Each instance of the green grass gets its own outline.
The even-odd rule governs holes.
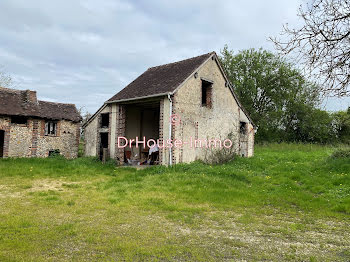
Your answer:
[[[110,164],[104,165],[92,158],[79,158],[72,161],[61,158],[35,159],[4,159],[0,161],[0,261],[79,261],[86,260],[119,261],[167,260],[218,261],[255,260],[294,261],[350,261],[350,159],[346,157],[335,158],[331,156],[335,148],[313,145],[273,145],[257,146],[254,158],[239,158],[228,164],[217,166],[206,165],[199,162],[174,166],[169,168],[159,166],[140,170],[129,168],[117,168]]]

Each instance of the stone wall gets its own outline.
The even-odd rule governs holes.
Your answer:
[[[166,140],[171,139],[169,132],[169,124],[171,120],[170,117],[170,102],[168,98],[169,97],[164,97],[161,101],[160,105],[160,109],[159,130],[159,139],[161,139],[161,144],[162,144],[163,139],[166,144]],[[170,154],[170,149],[167,147],[163,147],[165,148],[160,148],[160,153],[159,151],[160,157],[159,156],[160,161],[160,164],[167,165],[169,164]]]
[[[47,157],[50,150],[59,150],[62,155],[67,158],[74,158],[78,156],[78,150],[80,135],[80,124],[69,121],[62,120],[57,123],[57,136],[45,136],[45,120],[41,119],[35,119],[29,118],[26,124],[13,124],[10,117],[0,117],[0,130],[5,130],[5,144],[4,157]]]
[[[116,157],[116,148],[115,144],[116,138],[117,117],[117,108],[119,111],[119,109],[116,104],[112,104],[111,106],[110,104],[110,122],[109,129],[110,153],[110,158],[115,159]]]
[[[252,124],[246,114],[242,111],[230,90],[215,58],[209,60],[198,69],[196,76],[191,76],[175,93],[172,97],[173,105],[170,113],[170,102],[168,97],[161,98],[160,105],[159,132],[159,138],[164,140],[171,139],[176,139],[188,142],[191,138],[204,140],[215,139],[225,140],[230,132],[234,134],[232,138],[233,146],[237,153],[246,156],[252,156],[254,151],[254,129]],[[116,147],[117,137],[128,135],[134,138],[134,134],[130,131],[136,131],[138,123],[135,122],[134,130],[130,130],[131,125],[129,120],[128,129],[125,131],[125,123],[126,119],[125,106],[118,104],[109,104],[93,118],[89,124],[85,127],[85,154],[88,156],[98,156],[97,148],[99,147],[99,117],[101,113],[110,112],[109,145],[110,156],[123,163],[124,157],[124,149]],[[166,165],[170,163],[170,156],[173,163],[189,162],[199,159],[203,159],[208,151],[204,146],[201,148],[192,147],[188,144],[181,147],[168,149],[168,147],[160,149],[160,163]],[[213,83],[209,92],[207,94],[211,97],[207,100],[209,107],[202,106],[201,91],[202,93],[202,79]],[[170,114],[176,114],[182,119],[179,123],[172,125],[171,135],[169,132]],[[240,121],[248,123],[248,132],[243,139],[240,135]],[[113,149],[111,145],[116,145]]]
[[[97,156],[97,133],[98,121],[98,117],[96,117],[85,127],[84,131],[85,149],[85,155],[88,156]]]
[[[122,148],[118,147],[118,143],[117,138],[120,137],[125,137],[126,127],[126,113],[125,106],[123,105],[117,105],[116,110],[117,114],[116,115],[116,126],[115,133],[116,131],[115,137],[116,139],[114,143],[115,145],[115,157],[116,161],[120,164],[123,164],[124,162],[124,148]]]
[[[181,139],[182,141],[189,142],[191,138],[201,140],[218,139],[225,140],[230,132],[234,133],[233,142],[233,146],[239,155],[240,146],[239,131],[240,121],[247,122],[249,127],[252,127],[247,117],[239,107],[230,90],[227,86],[226,82],[215,59],[210,59],[198,69],[196,76],[193,76],[184,83],[174,95],[173,101],[173,114],[177,114],[181,119],[180,124],[173,126],[173,139]],[[188,144],[181,147],[173,149],[173,163],[190,162],[199,159],[203,159],[208,151],[203,145],[200,149]],[[211,92],[210,106],[202,106],[202,102],[201,98],[202,94],[202,80],[213,82],[211,88]],[[249,134],[248,145],[248,157],[253,154],[254,135]]]
[[[78,155],[79,138],[80,138],[79,134],[77,130],[79,129],[79,125],[75,123],[68,121],[63,120],[58,122],[57,136],[47,136],[43,135],[44,131],[42,128],[39,137],[37,141],[37,152],[36,157],[48,157],[49,151],[54,150],[59,150],[61,154],[67,158],[76,158]],[[41,123],[44,123],[44,120],[41,120]]]
[[[31,155],[32,142],[33,132],[33,119],[29,119],[26,125],[10,124],[10,134],[9,153],[8,157],[30,157]]]
[[[246,156],[250,157],[254,155],[254,147],[255,131],[254,126],[250,123],[249,122],[248,129],[248,155]]]
[[[109,104],[99,111],[95,117],[86,125],[84,129],[85,149],[85,156],[99,156],[100,138],[100,132],[108,132],[108,150],[110,158],[118,160],[123,161],[124,154],[124,150],[117,147],[117,136],[125,136],[125,111],[123,105]],[[109,128],[101,128],[101,114],[109,112]]]
[[[8,117],[0,117],[0,130],[4,131],[4,136],[3,153],[3,157],[8,157],[9,150],[10,134],[10,127],[11,129],[10,122],[10,118]]]

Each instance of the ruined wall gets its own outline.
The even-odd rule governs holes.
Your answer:
[[[27,124],[11,124],[11,117],[0,117],[0,130],[5,130],[5,140],[8,139],[5,143],[5,157],[47,157],[50,150],[60,150],[60,153],[67,158],[77,158],[80,135],[80,128],[79,124],[68,121],[59,121],[57,125],[57,136],[44,136],[45,128],[45,120],[28,118]]]
[[[173,113],[178,114],[181,119],[179,124],[173,126],[173,138],[188,142],[191,138],[204,140],[213,139],[220,139],[224,140],[231,131],[234,135],[233,142],[235,149],[239,154],[239,130],[240,120],[249,121],[237,104],[229,89],[225,84],[225,80],[215,60],[209,59],[198,71],[197,77],[192,77],[174,94]],[[204,147],[200,148],[191,147],[189,143],[179,148],[173,148],[173,155],[174,163],[189,162],[199,159],[203,159],[208,150]],[[211,107],[202,106],[201,95],[202,97],[202,79],[213,82],[211,92]],[[252,146],[249,153],[252,155]]]

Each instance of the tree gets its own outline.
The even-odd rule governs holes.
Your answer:
[[[81,125],[83,125],[91,118],[92,114],[86,110],[86,108],[84,106],[79,108],[78,109],[79,114],[83,117],[82,118]]]
[[[334,94],[338,96],[345,96],[350,94],[350,90],[349,86],[350,82],[350,0],[312,0],[311,4],[307,4],[305,7],[301,6],[298,11],[298,16],[302,19],[303,25],[299,28],[291,28],[285,24],[281,34],[283,39],[270,38],[279,52],[284,55],[291,54],[296,54],[297,61],[301,63],[307,71],[315,76],[315,79],[321,79],[320,91],[326,94]]]
[[[300,104],[295,107],[290,108],[288,112],[286,112],[286,120],[285,125],[286,129],[285,136],[284,140],[293,142],[296,141],[314,143],[330,143],[335,141],[336,137],[336,131],[333,127],[333,118],[331,114],[326,111],[307,105]]]
[[[336,131],[338,139],[341,142],[350,144],[350,106],[347,111],[341,111],[334,113],[334,124]]]
[[[236,55],[225,46],[221,53],[220,57],[223,67],[241,102],[259,128],[255,139],[258,141],[269,141],[302,140],[303,135],[294,136],[295,128],[294,122],[301,120],[302,112],[310,108],[313,109],[319,104],[320,100],[316,85],[306,80],[298,70],[284,60],[270,52],[261,49],[257,50],[252,49],[241,51]]]

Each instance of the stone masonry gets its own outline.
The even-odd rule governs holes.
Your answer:
[[[110,118],[114,109],[116,113],[114,125],[109,128],[109,150],[115,161],[124,164],[124,148],[117,148],[117,138],[125,135],[125,131],[137,133],[143,122],[135,118],[125,117],[138,108],[151,98],[159,104],[159,123],[158,138],[163,145],[168,140],[185,142],[184,146],[168,148],[159,148],[159,163],[164,165],[190,162],[200,159],[204,159],[208,152],[206,146],[194,147],[188,142],[192,139],[206,141],[220,140],[221,142],[230,137],[235,153],[245,157],[254,156],[254,135],[257,130],[248,114],[238,100],[225,74],[222,69],[217,56],[214,52],[176,62],[149,68],[142,74],[104,104],[84,126],[86,143],[85,155],[90,156],[98,156],[97,149],[99,145],[99,119],[101,114],[110,112]],[[175,116],[181,120],[177,123],[171,123],[170,116]],[[115,144],[114,151],[110,150]]]
[[[55,136],[45,136],[45,120],[41,119],[28,119],[27,124],[15,124],[11,123],[11,117],[0,117],[0,130],[4,130],[5,134],[3,154],[4,157],[47,157],[50,151],[59,150],[61,155],[67,158],[76,158],[78,155],[78,150],[80,135],[80,125],[77,123],[73,123],[69,121],[62,120],[57,123],[59,127]]]
[[[81,117],[74,104],[55,103],[37,100],[36,92],[29,90],[19,90],[4,88],[0,87],[0,131],[5,136],[1,136],[0,147],[2,157],[45,157],[49,156],[50,152],[58,152],[66,158],[74,158],[78,156],[78,151],[80,136],[80,125]]]

